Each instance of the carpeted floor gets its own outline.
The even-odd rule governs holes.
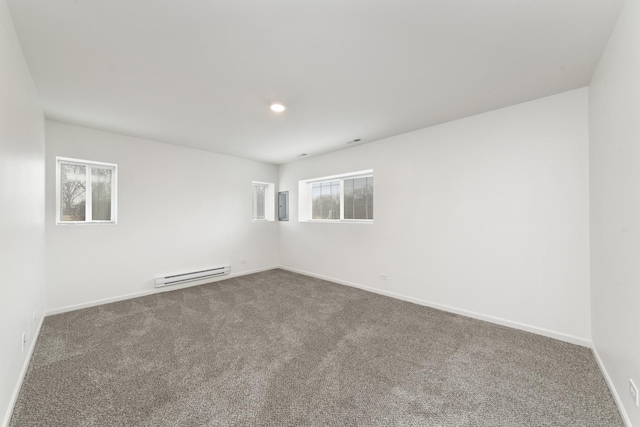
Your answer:
[[[46,317],[10,426],[294,426],[581,426],[613,427],[624,426],[603,378],[589,349],[281,270],[274,270],[53,316]]]

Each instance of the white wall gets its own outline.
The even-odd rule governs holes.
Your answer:
[[[13,401],[22,376],[25,363],[43,315],[45,290],[44,285],[45,264],[44,251],[44,116],[34,86],[21,51],[8,8],[5,0],[0,0],[0,270],[3,276],[0,293],[0,419],[7,423]],[[27,345],[24,352],[21,348],[22,332],[27,332]],[[35,323],[33,319],[34,311],[36,316]]]
[[[323,276],[451,309],[587,345],[590,339],[589,292],[588,154],[587,89],[580,89],[550,97],[280,166],[280,190],[289,190],[291,199],[290,222],[279,224],[281,266]],[[297,222],[298,180],[369,169],[375,169],[375,224],[337,224]],[[388,274],[388,281],[379,280],[379,273]]]
[[[251,221],[252,180],[271,182],[277,181],[277,166],[56,122],[46,121],[46,167],[47,309],[53,312],[71,306],[153,291],[155,277],[231,264],[233,274],[272,267],[278,264],[277,223],[255,223]],[[56,156],[69,157],[118,164],[118,225],[55,225],[55,160]]]
[[[591,259],[592,325],[593,344],[612,383],[626,414],[635,426],[640,426],[640,409],[634,405],[628,391],[628,382],[631,377],[640,388],[640,0],[628,0],[594,76],[589,90],[590,104]]]

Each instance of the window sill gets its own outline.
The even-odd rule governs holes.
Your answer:
[[[57,221],[56,225],[68,226],[87,225],[117,225],[117,221],[75,221],[77,222],[69,221],[61,222]]]
[[[374,221],[375,220],[326,220],[310,219],[308,220],[301,220],[298,222],[315,223],[323,223],[334,224],[338,223],[343,224],[368,224],[372,225]]]

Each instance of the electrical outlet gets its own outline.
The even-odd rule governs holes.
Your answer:
[[[385,281],[388,280],[388,275],[383,273],[380,273],[379,276],[380,279]]]
[[[630,379],[629,382],[629,391],[632,398],[636,406],[640,406],[640,396],[637,388],[632,379]]]
[[[21,350],[24,352],[26,345],[27,338],[26,333],[27,332],[23,332],[22,335],[21,346]]]
[[[240,261],[240,264],[246,264],[247,262],[247,260],[244,260],[244,259]]]

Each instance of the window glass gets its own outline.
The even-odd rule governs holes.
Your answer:
[[[112,177],[112,170],[98,167],[94,167],[91,169],[92,177],[92,216],[94,220],[111,221],[111,199]]]
[[[61,208],[60,217],[61,221],[85,221],[86,217],[86,182],[87,178],[86,171],[86,166],[73,164],[62,164],[60,172],[61,181],[60,210]]]
[[[374,180],[373,169],[298,181],[298,220],[304,222],[308,221],[361,222],[372,223],[374,216]]]
[[[275,184],[273,183],[252,181],[252,219],[255,221],[275,221]]]
[[[266,219],[265,212],[265,201],[267,189],[267,185],[265,184],[253,183],[253,219],[263,220]]]
[[[325,181],[312,184],[312,219],[340,219],[340,181]]]
[[[373,193],[374,183],[374,178],[375,177],[371,176],[366,178],[367,185],[366,188],[366,219],[373,220],[373,199],[374,201]]]

